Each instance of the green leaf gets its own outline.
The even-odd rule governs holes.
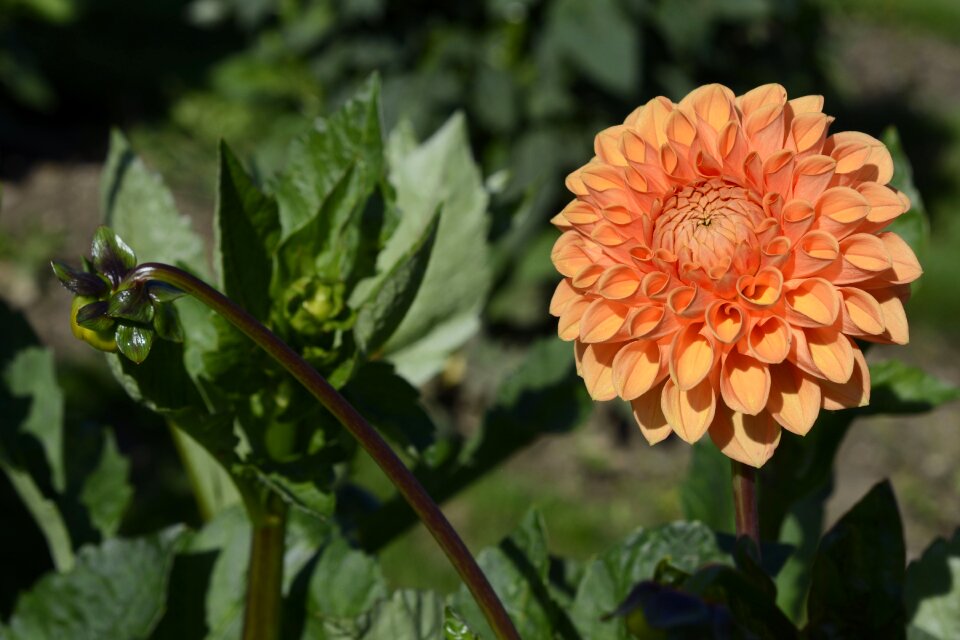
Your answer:
[[[912,205],[908,212],[896,218],[886,229],[896,233],[907,242],[919,257],[923,258],[928,246],[930,233],[928,216],[921,196],[913,181],[913,170],[900,141],[900,137],[896,128],[888,127],[880,138],[892,155],[894,166],[894,173],[889,185],[906,194]]]
[[[448,355],[463,344],[479,327],[479,313],[491,283],[490,252],[486,240],[489,222],[486,213],[488,198],[482,184],[480,172],[471,155],[464,118],[456,114],[425,143],[416,148],[410,130],[398,130],[391,136],[387,150],[390,182],[394,188],[396,205],[402,213],[397,227],[377,259],[378,271],[387,272],[421,239],[439,209],[440,221],[426,273],[410,309],[384,347],[384,351],[403,376],[415,383],[422,382],[440,370]]]
[[[223,292],[257,318],[266,320],[270,305],[269,289],[273,270],[273,254],[279,240],[280,226],[277,201],[261,194],[225,142],[221,142],[219,184],[214,226],[216,234],[216,266]]]
[[[363,640],[432,640],[443,637],[444,629],[444,600],[439,594],[407,589],[394,591],[390,598],[375,610],[369,631],[362,636]]]
[[[156,333],[153,329],[130,325],[117,325],[115,338],[119,351],[130,360],[139,365],[146,360],[153,345]]]
[[[354,333],[358,347],[366,354],[374,354],[390,337],[400,324],[413,302],[425,275],[437,235],[439,216],[435,216],[431,222],[424,230],[423,234],[404,256],[399,259],[388,272],[379,277],[375,288],[359,307],[354,328]]]
[[[484,549],[477,557],[478,563],[502,601],[520,636],[525,639],[554,638],[554,632],[570,634],[572,627],[566,613],[552,598],[548,589],[550,561],[547,548],[544,520],[538,511],[530,510],[513,533],[496,547]],[[469,625],[482,637],[495,637],[466,586],[462,586],[453,601]]]
[[[877,485],[824,535],[814,561],[811,587],[807,605],[808,613],[807,636],[814,638],[878,637],[903,639],[906,617],[901,592],[904,581],[905,549],[900,515],[892,489],[887,481]]]
[[[625,640],[630,637],[624,623],[620,620],[601,621],[601,615],[616,610],[637,583],[653,578],[657,567],[665,559],[674,568],[691,573],[709,562],[729,562],[729,557],[718,549],[715,535],[705,525],[695,522],[677,522],[650,530],[641,530],[631,535],[619,546],[606,552],[588,566],[578,588],[570,614],[581,636],[593,640]]]
[[[137,284],[129,288],[118,291],[109,297],[107,313],[112,317],[138,323],[150,324],[153,320],[154,310],[144,285]]]
[[[114,326],[114,320],[108,315],[109,305],[108,301],[98,301],[81,306],[76,315],[76,320],[77,324],[84,328],[99,332],[105,332]]]
[[[92,523],[105,539],[116,535],[124,513],[133,496],[133,489],[128,482],[130,467],[129,461],[120,454],[112,431],[104,430],[102,435],[98,459],[95,466],[84,480],[79,497],[81,503],[86,507]]]
[[[62,492],[65,487],[64,447],[63,440],[64,397],[57,382],[52,351],[39,347],[27,347],[17,353],[11,361],[4,363],[3,378],[10,394],[15,398],[30,399],[30,409],[23,422],[16,427],[21,435],[32,438],[43,448],[45,463],[49,469],[49,476],[36,479],[42,484],[50,482],[55,490]]]
[[[709,441],[700,440],[693,447],[686,475],[680,486],[680,501],[684,517],[689,520],[699,520],[714,530],[720,532],[731,533],[735,532],[733,500],[717,488],[732,486],[730,460]]]
[[[951,539],[937,538],[923,553],[921,557],[911,562],[907,568],[904,597],[911,628],[911,637],[918,630],[937,640],[945,640],[960,637],[960,529],[956,529]]]
[[[184,341],[184,334],[177,309],[172,303],[156,302],[153,304],[155,311],[153,323],[153,327],[160,338],[170,341],[180,343]]]
[[[622,97],[634,95],[640,85],[640,67],[641,57],[639,31],[633,26],[633,21],[625,15],[616,0],[595,0],[589,4],[571,0],[560,0],[552,4],[548,32],[560,54],[572,62],[582,73],[602,87]]]
[[[20,596],[8,625],[8,640],[60,640],[66,638],[147,638],[162,616],[165,604],[168,578],[183,530],[178,527],[145,538],[108,540],[99,547],[85,547],[79,551],[75,567],[70,572],[49,574],[41,579],[30,591]]]
[[[421,405],[419,391],[395,373],[391,364],[383,362],[373,362],[362,367],[342,392],[367,420],[387,437],[409,453],[418,455],[434,443],[436,429],[431,419]]]
[[[63,286],[76,295],[95,297],[99,297],[107,293],[109,289],[105,281],[98,276],[94,274],[76,270],[66,264],[52,260],[51,265],[56,276]]]
[[[917,368],[896,360],[890,360],[870,364],[870,372],[872,389],[870,403],[864,412],[883,414],[912,414],[931,410],[940,405],[960,398],[960,389],[941,380]]]
[[[124,136],[115,130],[111,134],[110,149],[101,181],[101,206],[104,222],[137,251],[140,262],[161,262],[184,267],[203,278],[208,276],[202,240],[191,228],[190,220],[178,213],[172,196],[159,176],[150,172],[132,150]]]
[[[304,637],[315,638],[338,637],[360,637],[369,622],[363,616],[376,602],[386,596],[386,584],[377,561],[372,557],[351,548],[348,542],[341,538],[336,538],[322,551],[310,580],[306,605],[307,619]],[[341,636],[335,635],[331,632],[340,632]]]
[[[275,190],[279,206],[279,216],[282,228],[282,241],[286,244],[291,236],[316,218],[339,183],[349,174],[348,196],[344,197],[344,205],[332,214],[325,228],[333,230],[340,230],[354,209],[361,205],[378,180],[382,169],[382,138],[379,109],[379,79],[373,75],[354,96],[335,113],[317,123],[316,130],[298,139],[289,150],[287,166]],[[335,240],[332,236],[315,238],[321,242]]]
[[[479,640],[479,636],[472,632],[465,622],[457,613],[453,608],[448,607],[445,609],[444,632],[444,640]]]

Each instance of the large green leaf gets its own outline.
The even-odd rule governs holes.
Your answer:
[[[373,621],[368,632],[363,635],[363,640],[435,640],[443,637],[444,623],[444,600],[438,593],[403,589],[395,591],[388,600],[376,609]]]
[[[108,540],[99,547],[84,547],[78,554],[75,567],[70,572],[46,575],[31,590],[20,597],[3,636],[4,640],[44,640],[111,638],[147,638],[163,615],[166,598],[168,578],[183,530],[178,527],[145,538]]]
[[[924,551],[921,557],[911,562],[907,569],[904,597],[910,622],[910,637],[920,635],[917,630],[936,640],[945,640],[960,637],[960,529],[957,529],[950,540],[938,538]]]
[[[486,211],[488,198],[482,184],[480,172],[472,157],[463,116],[455,115],[425,143],[416,147],[410,129],[400,128],[391,135],[387,150],[389,177],[401,215],[398,225],[377,260],[378,271],[387,272],[415,245],[439,209],[440,222],[429,263],[421,285],[408,312],[384,347],[385,352],[403,375],[415,383],[423,381],[438,371],[451,351],[459,347],[479,326],[479,313],[490,284],[489,248],[486,241],[488,226]]]
[[[482,550],[477,557],[478,563],[503,603],[520,636],[526,640],[553,639],[557,633],[568,638],[572,628],[565,611],[553,600],[548,589],[550,562],[543,519],[538,511],[530,510],[513,533],[496,547]],[[461,587],[454,600],[466,623],[482,637],[495,637],[472,596],[465,586]]]
[[[216,248],[215,259],[223,292],[257,318],[266,319],[270,306],[269,290],[273,269],[273,253],[280,237],[279,216],[276,202],[259,191],[227,145],[220,143],[220,167],[217,204],[215,216]]]
[[[809,638],[840,638],[863,637],[904,638],[906,618],[901,592],[905,574],[905,548],[901,519],[892,488],[887,481],[876,485],[824,535],[814,560],[810,592],[807,605],[809,622],[805,632]]]
[[[130,463],[119,451],[112,431],[105,430],[98,432],[99,437],[94,441],[95,447],[92,458],[92,468],[82,481],[79,497],[80,502],[85,506],[92,524],[98,529],[104,539],[116,535],[124,513],[133,496],[133,489],[128,482],[130,467]],[[79,457],[79,452],[71,449],[71,457]]]
[[[689,573],[710,562],[729,562],[729,557],[718,548],[715,534],[703,524],[695,522],[678,522],[649,530],[641,530],[633,534],[617,547],[608,551],[588,565],[578,588],[570,614],[581,636],[593,640],[626,640],[630,636],[622,619],[600,620],[603,615],[614,611],[637,583],[654,578],[656,567],[665,559],[672,567]]]

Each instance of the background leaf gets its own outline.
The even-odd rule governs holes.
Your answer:
[[[951,539],[938,538],[924,551],[921,557],[911,562],[907,568],[904,590],[904,598],[910,624],[908,637],[912,639],[922,633],[938,640],[944,640],[960,636],[960,529],[957,529]]]

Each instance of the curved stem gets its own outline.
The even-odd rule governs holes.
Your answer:
[[[144,263],[127,275],[129,281],[160,281],[183,290],[225,318],[262,348],[291,374],[349,430],[376,462],[424,523],[471,592],[498,638],[509,640],[519,640],[519,636],[500,600],[465,544],[434,501],[376,430],[314,369],[292,349],[238,305],[202,281],[182,270],[161,263]]]
[[[735,513],[735,520],[737,537],[746,536],[753,540],[759,553],[760,544],[758,507],[756,487],[757,477],[757,470],[753,467],[734,460],[732,465],[733,494]]]

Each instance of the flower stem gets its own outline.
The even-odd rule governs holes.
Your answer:
[[[732,460],[732,469],[733,498],[734,502],[736,531],[738,538],[745,536],[750,538],[755,544],[759,553],[760,540],[759,531],[759,519],[756,487],[757,477],[757,472],[755,468],[740,462]]]
[[[287,513],[287,506],[277,494],[271,492],[266,497],[258,515],[253,521],[247,579],[246,603],[242,639],[247,640],[279,640],[281,632],[283,564]]]
[[[470,591],[497,637],[506,640],[519,640],[519,636],[500,600],[463,541],[427,492],[375,429],[314,369],[292,349],[241,307],[202,281],[180,269],[160,263],[144,263],[127,275],[127,281],[160,281],[181,289],[222,316],[251,339],[290,373],[351,432],[407,501],[436,540]]]

